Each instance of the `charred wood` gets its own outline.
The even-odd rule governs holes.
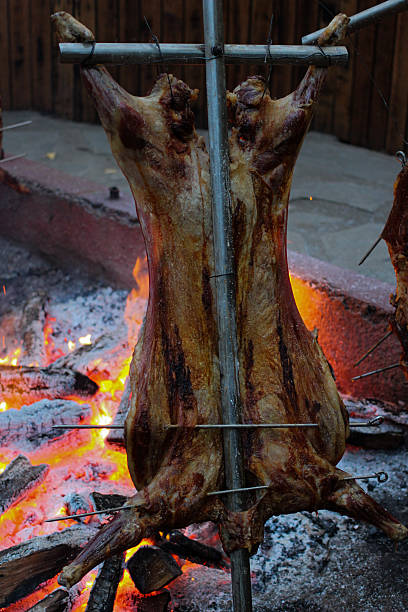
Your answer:
[[[169,608],[168,607],[171,600],[170,593],[165,589],[163,592],[146,597],[141,598],[137,603],[135,610],[137,612],[167,612]]]
[[[122,506],[128,501],[128,497],[118,494],[104,494],[97,492],[92,492],[90,495],[94,507],[96,511],[108,510],[110,508],[114,508]]]
[[[74,395],[82,397],[88,397],[94,395],[98,389],[98,385],[84,374],[65,368],[46,367],[10,366],[0,365],[0,395],[3,400],[10,401],[20,405],[33,400],[47,399],[58,399]]]
[[[85,612],[112,612],[114,608],[114,604],[119,583],[122,578],[124,570],[124,564],[125,554],[123,553],[112,557],[105,562],[100,570],[92,588]]]
[[[91,375],[97,373],[103,373],[108,377],[115,378],[123,366],[123,362],[129,355],[131,351],[128,342],[126,325],[123,323],[114,330],[106,333],[100,336],[90,344],[81,346],[66,355],[62,356],[53,363],[53,367],[60,368],[66,368],[77,371],[86,375]]]
[[[20,326],[21,330],[20,335],[23,340],[23,351],[20,363],[24,365],[30,365],[35,364],[38,366],[46,366],[46,358],[44,342],[44,328],[46,320],[46,308],[47,296],[43,293],[30,298],[25,305],[23,312]]]
[[[45,477],[49,470],[49,466],[44,464],[33,466],[30,462],[24,455],[20,455],[8,465],[0,476],[0,513],[4,512],[20,499],[29,491],[38,485]]]
[[[29,609],[27,612],[64,612],[67,608],[69,600],[69,594],[67,590],[63,588],[58,588]]]
[[[404,444],[405,437],[403,429],[384,423],[380,426],[375,428],[352,428],[347,443],[356,446],[368,449],[383,450],[393,450],[398,448]]]
[[[173,530],[167,534],[165,539],[157,544],[161,549],[197,564],[201,564],[217,568],[224,568],[228,567],[221,552],[217,549],[187,537],[178,530]]]
[[[0,413],[0,446],[9,447],[31,451],[45,444],[53,441],[58,437],[66,434],[66,430],[51,429],[54,425],[73,424],[78,424],[84,419],[90,416],[92,410],[88,404],[81,404],[68,400],[53,400],[45,399],[27,406],[23,406],[20,410],[12,409]]]
[[[62,501],[67,515],[71,516],[77,514],[81,514],[93,511],[93,507],[91,503],[91,500],[87,499],[82,495],[76,492],[72,492],[63,497]],[[83,517],[76,519],[79,522],[88,522],[89,518],[87,517]]]
[[[5,607],[35,591],[39,585],[53,577],[59,572],[69,559],[72,559],[95,533],[95,529],[82,525],[77,525],[47,536],[38,536],[28,541],[0,552],[0,607]]]
[[[109,442],[116,445],[123,446],[125,445],[124,437],[124,426],[126,417],[128,413],[130,407],[131,393],[131,388],[129,376],[126,380],[125,385],[121,399],[115,416],[112,424],[116,426],[121,425],[123,429],[112,429],[109,433],[106,439]]]
[[[137,589],[143,594],[147,594],[160,589],[182,574],[181,569],[171,555],[160,548],[155,546],[141,546],[127,562],[127,568]]]

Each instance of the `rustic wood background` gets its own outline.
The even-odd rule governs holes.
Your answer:
[[[164,42],[203,42],[201,0],[0,0],[0,91],[5,109],[33,109],[80,121],[96,121],[96,115],[80,81],[78,66],[62,65],[59,60],[49,17],[52,12],[63,10],[70,12],[96,32],[97,41],[149,42],[149,35],[142,16],[147,17],[153,31]],[[372,26],[350,37],[348,45],[352,57],[348,69],[337,67],[332,69],[314,121],[314,129],[335,134],[343,141],[392,153],[404,148],[407,129],[408,93],[408,13],[385,18],[380,25]],[[277,44],[299,44],[301,36],[328,23],[332,15],[342,10],[350,15],[376,4],[380,0],[224,0],[226,20],[226,41],[233,43],[265,44],[271,16],[273,12],[273,42]],[[114,67],[112,71],[121,84],[134,94],[143,95],[149,90],[158,71],[157,66]],[[303,68],[274,66],[271,81],[271,95],[278,97],[290,92],[304,72]],[[172,68],[175,74],[202,91],[197,107],[198,125],[205,126],[205,96],[204,71],[202,67],[177,67]],[[248,67],[228,67],[228,80],[231,89],[250,73],[266,73],[266,66]]]

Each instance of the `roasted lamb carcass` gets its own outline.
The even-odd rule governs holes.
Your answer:
[[[391,325],[393,331],[397,336],[401,344],[402,350],[400,362],[404,374],[408,379],[408,166],[404,165],[398,176],[394,186],[394,197],[393,206],[381,235],[387,244],[392,263],[395,270],[397,285],[396,294],[391,296],[391,303],[395,308],[395,313]]]
[[[408,531],[353,482],[343,480],[345,473],[334,467],[342,456],[348,431],[347,417],[328,364],[314,337],[307,331],[296,308],[289,281],[286,257],[286,218],[291,177],[296,157],[312,116],[312,111],[327,70],[310,68],[297,90],[285,98],[272,101],[261,78],[250,78],[227,97],[233,129],[230,142],[238,332],[243,421],[257,423],[317,422],[319,429],[254,430],[244,437],[247,484],[265,484],[268,488],[249,499],[245,512],[228,512],[221,497],[206,495],[224,486],[222,440],[219,432],[192,429],[196,423],[220,423],[217,335],[214,315],[212,234],[209,161],[203,140],[196,134],[189,102],[197,95],[175,77],[161,76],[148,97],[134,97],[122,89],[103,67],[82,68],[85,85],[94,100],[115,157],[131,186],[146,245],[150,278],[149,301],[143,333],[135,349],[131,368],[132,400],[125,427],[129,472],[138,491],[127,508],[116,515],[63,572],[59,582],[70,586],[106,557],[133,546],[152,532],[209,520],[218,523],[226,552],[243,546],[253,552],[262,540],[264,522],[270,515],[326,508],[369,521],[397,540],[404,538]],[[341,36],[347,23],[346,16],[337,16],[319,42],[325,44]],[[69,22],[69,34],[82,27],[65,13],[53,17],[58,27]],[[179,424],[181,429],[167,430],[168,424]]]

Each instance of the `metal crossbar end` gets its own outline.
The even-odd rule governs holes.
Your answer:
[[[384,421],[384,417],[382,416],[378,416],[366,422],[361,422],[349,423],[350,428],[351,427],[377,427],[381,425]]]
[[[348,32],[353,32],[373,23],[375,23],[385,16],[403,11],[408,9],[408,4],[407,0],[388,0],[358,13],[351,17],[348,28]],[[323,32],[325,28],[323,28],[307,35],[302,38],[302,44],[309,45],[317,41],[319,37]]]
[[[381,471],[370,475],[354,476],[342,478],[343,481],[348,481],[360,479],[363,480],[376,478],[378,482],[379,483],[383,483],[387,481],[388,479],[388,474],[385,472]]]
[[[210,492],[211,493],[207,493],[207,496],[212,496],[225,494],[229,494],[243,492],[258,490],[264,489],[268,489],[270,487],[266,485],[259,485],[261,486],[247,487],[239,488],[223,490]]]

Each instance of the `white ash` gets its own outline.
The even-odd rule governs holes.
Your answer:
[[[31,451],[45,444],[53,442],[65,434],[67,430],[52,429],[53,425],[77,424],[90,417],[92,411],[88,404],[81,404],[68,400],[52,400],[44,399],[27,406],[23,406],[20,410],[12,409],[0,413],[0,447],[16,450]]]

